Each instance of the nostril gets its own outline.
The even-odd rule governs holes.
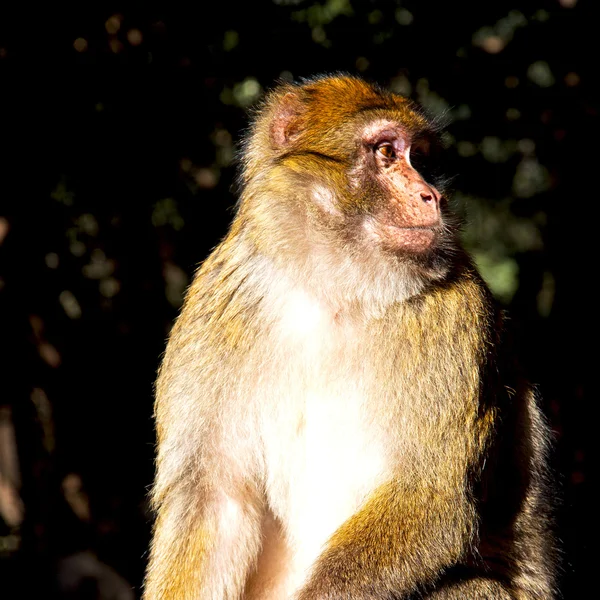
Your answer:
[[[432,201],[433,199],[433,195],[429,193],[424,192],[420,192],[421,197],[423,201],[427,203]]]

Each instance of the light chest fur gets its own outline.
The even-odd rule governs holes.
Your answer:
[[[262,412],[260,425],[264,448],[264,460],[269,508],[285,529],[285,535],[290,561],[284,568],[286,594],[300,586],[328,539],[341,524],[353,514],[380,479],[386,465],[385,453],[369,425],[369,407],[364,404],[369,378],[365,370],[357,369],[357,353],[361,352],[356,343],[355,329],[359,324],[342,319],[320,301],[302,290],[297,290],[282,296],[277,310],[278,317],[273,330],[273,351],[270,369],[270,388],[262,392],[271,409]]]

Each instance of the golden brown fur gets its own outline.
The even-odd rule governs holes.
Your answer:
[[[242,197],[229,234],[199,269],[172,332],[157,383],[158,458],[153,500],[158,515],[145,589],[145,600],[272,600],[292,598],[299,600],[434,598],[544,599],[553,597],[554,562],[545,489],[546,429],[529,386],[519,378],[504,350],[502,324],[486,288],[457,244],[449,216],[443,211],[435,228],[423,230],[417,221],[439,216],[426,195],[429,185],[403,162],[373,156],[368,140],[393,127],[395,148],[433,133],[425,118],[407,100],[348,77],[331,77],[275,89],[259,112],[245,150]],[[419,227],[403,229],[407,213]]]

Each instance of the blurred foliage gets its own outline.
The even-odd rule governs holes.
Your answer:
[[[585,596],[590,564],[590,405],[594,395],[590,331],[592,294],[583,291],[584,278],[595,272],[592,263],[595,221],[589,209],[598,135],[596,4],[582,0],[462,2],[323,0],[267,0],[186,5],[106,3],[31,8],[16,4],[0,6],[0,45],[3,169],[0,181],[0,293],[3,365],[0,430],[0,555],[5,589],[62,597],[126,597],[132,585],[139,594],[151,519],[145,498],[153,473],[152,385],[165,339],[196,266],[225,233],[234,203],[237,148],[248,122],[248,111],[277,80],[290,81],[320,73],[341,71],[363,75],[419,102],[445,129],[446,159],[457,209],[464,218],[464,240],[497,298],[508,308],[525,365],[539,386],[556,436],[555,464],[564,479],[558,518],[565,554],[563,590],[566,599]]]

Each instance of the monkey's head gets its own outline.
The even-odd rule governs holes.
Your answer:
[[[434,128],[414,104],[405,98],[352,77],[335,76],[315,79],[299,85],[285,84],[271,92],[257,116],[245,148],[243,177],[245,189],[240,205],[240,213],[251,221],[258,219],[275,252],[296,251],[299,256],[313,256],[318,252],[331,266],[333,257],[361,264],[381,277],[404,276],[402,297],[418,292],[426,282],[443,278],[449,270],[452,254],[457,245],[445,208],[445,200],[436,181],[440,144]]]

